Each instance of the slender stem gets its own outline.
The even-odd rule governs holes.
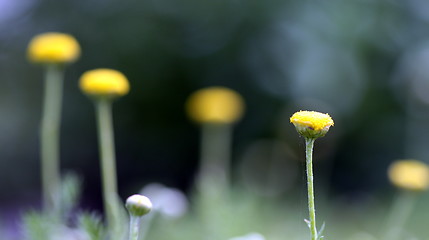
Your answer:
[[[309,214],[310,222],[311,240],[316,240],[318,236],[317,235],[316,223],[315,206],[314,196],[313,175],[312,160],[313,148],[315,139],[313,138],[307,138],[305,139],[306,145],[306,158],[307,180],[308,200]]]
[[[416,197],[416,193],[405,191],[401,191],[397,196],[390,211],[390,214],[386,222],[387,223],[386,227],[386,231],[383,239],[388,240],[394,240],[401,239],[401,233],[404,226],[407,220],[411,214],[415,203]]]
[[[129,236],[129,240],[139,240],[139,230],[141,217],[137,217],[137,216],[130,215],[130,225]]]
[[[116,164],[115,159],[115,155],[114,140],[112,118],[111,105],[111,101],[108,99],[101,98],[96,100],[96,108],[98,125],[99,141],[99,146],[101,161],[101,167],[103,191],[104,211],[105,209],[107,223],[110,228],[114,221],[113,219],[115,211],[116,206],[116,202],[109,201],[109,199],[115,199],[117,192]]]
[[[230,124],[211,124],[207,123],[202,125],[201,138],[200,168],[198,173],[197,188],[199,194],[198,203],[200,217],[206,232],[205,234],[209,240],[227,238],[216,220],[216,212],[212,207],[224,204],[224,200],[229,192],[229,176],[231,144],[231,131],[232,129]]]
[[[41,153],[41,174],[42,178],[43,200],[44,207],[47,209],[54,207],[55,203],[55,194],[59,188],[60,177],[59,160],[60,128],[62,99],[63,77],[63,71],[61,66],[52,64],[46,66],[45,85],[42,115],[40,130]]]
[[[139,240],[144,240],[146,237],[152,224],[157,216],[158,212],[156,211],[152,211],[152,212],[146,215],[145,214],[144,224],[139,223],[140,227],[139,232]]]
[[[231,142],[231,126],[228,124],[205,124],[202,126],[201,149],[201,165],[199,173],[200,181],[207,181],[212,184],[214,184],[213,180],[215,180],[223,190],[227,189],[229,186],[229,181]]]

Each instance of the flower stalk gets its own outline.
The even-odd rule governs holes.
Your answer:
[[[190,95],[186,103],[186,107],[187,113],[190,119],[199,124],[201,128],[200,165],[197,175],[196,187],[198,194],[198,212],[207,235],[211,239],[217,239],[224,238],[222,231],[215,219],[216,213],[212,208],[213,205],[222,205],[229,194],[230,188],[230,164],[232,132],[235,123],[239,121],[243,115],[245,106],[244,100],[240,94],[233,90],[225,87],[217,86],[213,86],[198,90]]]
[[[140,227],[141,217],[139,217],[131,215],[130,218],[130,227],[129,240],[139,240],[139,231]]]
[[[46,67],[45,84],[42,119],[40,128],[41,156],[41,174],[42,178],[43,200],[44,207],[47,209],[54,207],[56,192],[58,191],[60,182],[59,152],[60,140],[60,129],[63,81],[63,74],[64,72],[61,66],[57,64],[48,64]]]
[[[218,182],[222,190],[227,190],[229,186],[231,144],[232,126],[229,124],[202,124],[201,143],[201,165],[199,173],[200,174],[199,179],[201,184],[205,184],[207,180],[213,184],[213,181]],[[204,188],[204,185],[199,187]]]
[[[411,214],[415,204],[416,198],[416,193],[408,191],[401,191],[397,196],[390,211],[390,214],[387,220],[386,230],[383,240],[394,240],[401,239],[402,230]]]
[[[318,239],[318,235],[316,225],[315,201],[314,186],[314,182],[313,169],[312,162],[313,148],[315,140],[314,138],[305,138],[306,150],[306,162],[307,184],[308,200],[309,216],[310,220],[309,221],[309,226],[311,234],[311,239],[314,240]]]
[[[33,63],[43,65],[46,69],[45,75],[43,107],[40,128],[40,149],[43,204],[45,209],[55,208],[60,209],[59,202],[55,200],[60,183],[59,151],[60,143],[60,128],[64,70],[64,66],[74,62],[80,57],[80,46],[76,39],[71,35],[57,32],[49,32],[37,35],[32,38],[28,45],[27,54],[28,60]]]
[[[113,100],[128,93],[129,89],[128,79],[120,72],[112,69],[95,69],[86,72],[81,76],[79,85],[82,91],[92,99],[95,105],[98,130],[98,137],[100,156],[101,173],[102,177],[103,201],[107,224],[108,228],[113,231],[115,220],[115,213],[119,212],[119,206],[116,201],[117,195],[117,187],[116,164],[115,155],[114,136],[112,118],[112,104]]]
[[[314,143],[317,138],[322,137],[328,132],[330,127],[334,125],[332,118],[327,114],[311,111],[299,111],[292,115],[289,122],[293,123],[298,133],[304,137],[306,146],[306,162],[307,184],[308,198],[309,220],[306,221],[310,229],[311,236],[311,240],[318,240],[323,239],[322,232],[324,227],[323,225],[319,233],[317,230],[316,223],[314,181],[313,168],[312,164],[313,152]]]
[[[117,191],[116,162],[115,158],[114,137],[112,120],[111,101],[105,98],[100,98],[95,100],[96,114],[97,119],[98,133],[100,156],[100,160],[102,175],[103,202],[105,207],[107,223],[110,224],[112,223],[115,210],[110,208],[117,205],[112,203],[109,204],[109,199],[113,199],[116,197]]]
[[[418,194],[428,190],[429,186],[429,167],[426,163],[413,159],[403,159],[392,162],[388,169],[388,177],[391,183],[400,190],[391,208],[389,217],[387,218],[385,232],[383,239],[388,240],[394,240],[401,239],[401,234],[408,218],[409,218],[413,210]]]
[[[200,124],[202,128],[201,139],[201,165],[198,178],[198,187],[201,192],[205,192],[209,185],[217,184],[218,190],[227,190],[229,186],[230,159],[231,145],[231,135],[233,124],[239,120],[242,116],[244,111],[244,101],[238,93],[231,89],[225,87],[215,86],[201,89],[193,93],[189,98],[186,104],[186,109],[189,117],[196,122]]]
[[[139,240],[140,225],[141,219],[142,217],[150,212],[152,208],[152,204],[149,198],[146,197],[142,195],[136,194],[135,194],[127,198],[125,205],[128,210],[130,216],[129,233],[129,240]]]

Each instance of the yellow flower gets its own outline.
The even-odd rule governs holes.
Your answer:
[[[89,95],[93,96],[108,97],[112,97],[123,96],[129,92],[129,84],[127,79],[121,72],[111,69],[96,69],[85,72],[80,79],[80,87],[83,92]]]
[[[324,114],[319,112],[311,111],[300,111],[293,114],[290,119],[290,122],[293,123],[297,130],[302,136],[310,138],[314,138],[323,137],[328,131],[330,127],[334,125],[334,121],[332,119],[328,114]]]
[[[391,164],[388,170],[388,176],[390,181],[397,187],[402,188],[406,190],[417,191],[423,191],[429,188],[429,169],[428,165],[422,162],[415,160],[398,160]]]
[[[223,87],[211,87],[203,89],[197,91],[190,96],[186,104],[187,111],[191,119],[200,123],[209,123],[226,124],[236,122],[242,116],[244,109],[244,102],[241,96],[233,90]]]
[[[70,63],[75,61],[79,58],[80,54],[80,48],[79,44],[76,39],[72,36],[67,34],[51,32],[50,33],[46,33],[35,36],[30,42],[28,48],[28,57],[30,61],[37,63],[53,63],[57,64]]]

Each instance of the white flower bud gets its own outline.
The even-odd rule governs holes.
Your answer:
[[[136,194],[129,197],[128,198],[125,205],[131,215],[135,216],[140,217],[150,212],[152,208],[152,204],[149,198],[146,197],[142,195]]]

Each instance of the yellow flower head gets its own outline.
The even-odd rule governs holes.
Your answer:
[[[423,191],[429,188],[429,169],[428,165],[422,162],[415,160],[398,160],[391,164],[388,170],[388,176],[390,181],[396,186],[403,189],[413,191]]]
[[[226,124],[235,122],[242,117],[244,109],[244,102],[241,96],[236,92],[230,89],[223,87],[211,87],[203,89],[197,91],[190,96],[186,104],[187,111],[190,118],[199,123],[207,123]]]
[[[52,63],[59,64],[70,63],[75,61],[79,58],[80,54],[80,48],[79,44],[76,39],[72,36],[67,34],[51,32],[50,33],[46,33],[35,36],[30,42],[28,48],[28,59],[33,62],[38,63]]]
[[[323,137],[328,131],[330,127],[334,125],[334,121],[332,119],[328,114],[324,114],[319,112],[311,111],[300,111],[293,114],[290,119],[290,122],[293,123],[297,130],[302,136],[310,138],[314,138]]]
[[[109,69],[96,69],[85,72],[80,79],[80,87],[83,92],[91,96],[104,97],[116,97],[126,95],[129,91],[129,84],[127,78],[120,72],[115,70]]]

